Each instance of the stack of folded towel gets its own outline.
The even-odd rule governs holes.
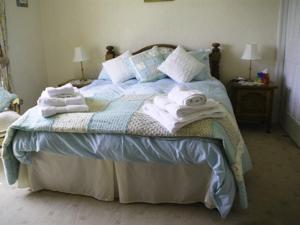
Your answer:
[[[49,87],[45,89],[42,93],[41,97],[39,98],[37,103],[41,110],[42,116],[44,117],[48,117],[52,116],[56,114],[62,113],[81,112],[85,112],[89,111],[89,107],[87,106],[84,98],[80,93],[77,88],[74,88],[71,84],[67,84],[65,85],[57,88]]]
[[[153,103],[148,102],[144,104],[143,109],[145,113],[151,117],[156,120],[170,132],[173,133],[185,126],[193,122],[204,119],[211,118],[219,118],[224,117],[224,111],[219,102],[212,99],[207,99],[205,95],[201,92],[197,90],[186,90],[181,87],[174,87],[167,96],[156,96],[153,101]]]

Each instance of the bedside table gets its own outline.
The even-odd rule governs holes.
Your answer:
[[[239,123],[247,123],[262,122],[266,123],[266,130],[269,134],[271,130],[273,99],[274,91],[278,87],[272,83],[265,85],[244,85],[237,82],[230,82],[230,90],[231,94],[230,94],[236,118]]]
[[[78,88],[81,88],[88,85],[92,83],[93,80],[89,79],[85,80],[73,79],[62,83],[58,85],[59,87],[64,85],[68,83],[69,83],[73,84],[71,85]]]

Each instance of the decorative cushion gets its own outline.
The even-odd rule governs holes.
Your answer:
[[[160,53],[163,57],[165,60],[174,50],[175,49],[164,47],[159,47],[158,49]]]
[[[2,87],[0,87],[0,112],[2,112],[7,108],[8,108],[10,104],[13,100],[17,98],[18,97],[14,94],[12,94],[7,91]]]
[[[98,79],[101,80],[111,80],[108,74],[105,70],[106,69],[102,68],[99,74]]]
[[[134,72],[129,62],[129,58],[131,55],[132,54],[128,51],[126,51],[126,52],[119,56],[113,59],[107,61],[102,64],[105,70],[108,74],[110,78],[114,84],[119,83],[126,81],[135,77]]]
[[[0,133],[4,133],[10,125],[20,117],[20,115],[13,111],[4,111],[6,112],[1,112],[0,115]]]
[[[158,80],[163,78],[166,76],[156,68],[164,61],[163,57],[160,53],[157,46],[155,46],[151,49],[143,52],[136,55],[130,57],[130,62],[132,66],[134,69],[136,77],[140,82],[146,82]]]
[[[209,79],[212,77],[210,69],[209,58],[209,52],[203,49],[200,49],[196,51],[192,51],[188,53],[195,57],[198,61],[204,64],[205,66],[201,72],[193,78],[195,79],[193,80],[200,80],[198,81]]]
[[[174,80],[179,83],[183,83],[190,82],[196,75],[200,73],[205,66],[204,64],[200,62],[194,57],[190,54],[189,54],[180,46],[178,46],[168,57],[158,68],[160,71],[167,75]]]

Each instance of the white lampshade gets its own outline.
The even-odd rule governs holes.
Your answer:
[[[261,59],[261,58],[258,52],[257,44],[246,44],[246,46],[242,56],[241,59],[246,60],[256,60]]]
[[[73,61],[76,62],[83,62],[88,60],[88,57],[86,53],[84,48],[82,47],[76,47],[74,53],[74,57]]]

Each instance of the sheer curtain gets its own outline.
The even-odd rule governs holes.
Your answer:
[[[5,0],[0,0],[0,65],[0,85],[9,91],[10,91],[10,87],[9,70],[8,62],[6,58],[7,54],[7,33],[6,24],[5,5]]]
[[[300,0],[285,0],[281,2],[283,7],[282,14],[282,26],[281,41],[283,42],[283,46],[285,50],[284,56],[283,79],[284,113],[287,113],[294,121],[300,125]]]

